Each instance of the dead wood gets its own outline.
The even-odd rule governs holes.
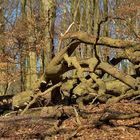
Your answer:
[[[140,50],[139,48],[140,44],[139,42],[130,41],[126,41],[119,39],[114,39],[107,37],[100,37],[97,43],[97,45],[104,45],[115,48],[127,48],[131,47],[138,51]],[[72,33],[68,33],[62,38],[65,39],[69,39],[67,38],[71,39],[69,38],[73,39],[77,39],[81,41],[82,42],[89,44],[95,44],[96,42],[96,36],[94,36],[85,32],[70,32]]]
[[[78,32],[74,33],[67,33],[64,37],[63,35],[63,40],[66,39],[70,38],[73,39],[77,39],[81,40],[74,43],[72,41],[68,46],[64,47],[52,60],[49,64],[46,69],[46,75],[48,78],[54,75],[59,73],[59,75],[63,73],[64,73],[63,68],[62,69],[63,65],[59,63],[64,59],[65,53],[67,53],[69,57],[75,49],[80,43],[80,41],[82,42],[95,44],[96,42],[96,37],[93,36],[83,32]],[[115,39],[101,38],[98,40],[99,44],[101,44],[102,40],[104,45],[108,45],[108,44],[104,42],[105,39],[110,45],[108,46],[111,46],[112,43],[112,46],[123,47],[129,48],[131,49],[127,49],[126,52],[126,56],[132,56],[127,54],[133,53],[137,53],[137,55],[133,55],[137,57],[132,59],[138,60],[136,59],[138,59],[140,54],[139,53],[139,52],[134,52],[134,48],[136,47],[131,48],[130,47],[139,45],[137,42],[127,41],[119,40]],[[79,65],[76,65],[78,64],[74,65],[75,67]],[[68,66],[70,63],[71,62],[68,62]],[[94,68],[93,66],[92,70]],[[66,69],[65,73],[67,71]],[[66,58],[65,59],[66,61]],[[91,66],[90,67],[91,69]]]
[[[29,103],[21,114],[24,114],[32,104],[36,102],[37,98],[40,96],[51,102],[52,91],[57,87],[60,89],[55,89],[63,96],[59,98],[63,100],[65,97],[70,98],[74,96],[78,98],[76,102],[79,104],[83,104],[82,102],[85,100],[89,100],[93,103],[97,99],[102,102],[112,103],[117,102],[123,99],[127,98],[132,97],[136,94],[138,95],[139,86],[139,82],[129,74],[123,72],[114,67],[115,65],[123,59],[126,58],[135,64],[133,67],[139,71],[139,64],[140,52],[139,48],[140,44],[139,42],[131,41],[127,41],[118,39],[114,39],[106,37],[100,37],[98,38],[90,34],[83,32],[66,33],[61,37],[61,42],[66,40],[71,39],[67,46],[61,49],[46,67],[46,72],[35,84],[35,90],[24,93],[14,97],[13,100],[13,106],[22,106],[26,103]],[[122,52],[116,54],[115,62],[111,61],[112,65],[107,62],[102,62],[99,56],[97,57],[95,54],[94,58],[91,58],[79,61],[76,57],[71,55],[80,43],[90,44],[94,45],[94,51],[96,51],[95,46],[98,47],[98,45],[104,45],[110,47],[122,49]],[[63,83],[62,78],[63,80],[63,74],[68,71],[75,69],[77,78],[80,81],[75,80]],[[118,79],[113,82],[104,82],[102,78],[104,73],[110,74],[113,78]],[[39,84],[44,77],[45,81],[44,85],[39,87]],[[52,83],[52,87],[49,89],[46,87],[50,80]],[[84,76],[85,72],[88,72],[89,80]],[[73,93],[73,96],[69,95]],[[32,100],[31,102],[31,98],[33,98]]]
[[[126,114],[121,114],[113,112],[112,113],[106,112],[108,113],[103,114],[99,120],[105,122],[109,121],[110,120],[119,120],[130,119],[135,117],[139,117],[140,115],[140,113],[136,113]]]
[[[111,81],[107,81],[105,82],[106,88],[106,93],[111,94],[117,96],[124,94],[129,90],[131,89],[129,86],[118,80],[109,80]]]
[[[128,90],[125,94],[121,94],[121,95],[117,97],[113,97],[108,100],[107,103],[110,104],[118,102],[123,99],[131,98],[136,96],[140,95],[140,91],[129,90],[129,92]]]
[[[21,113],[22,116],[34,102],[35,104],[36,99],[40,96],[45,96],[47,94],[51,93],[51,91],[60,86],[62,83],[61,82],[51,87],[42,93],[43,92],[40,92],[34,95],[32,100],[29,102],[25,108]],[[51,97],[51,94],[50,95]]]
[[[136,79],[129,75],[121,71],[118,71],[118,69],[114,67],[107,63],[103,62],[99,64],[98,67],[99,68],[103,70],[109,74],[123,82],[129,86],[134,89],[136,89],[136,84],[135,86],[136,80]]]

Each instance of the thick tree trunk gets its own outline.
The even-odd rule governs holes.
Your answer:
[[[46,25],[44,33],[44,38],[43,53],[43,68],[44,72],[45,72],[47,64],[51,61],[53,54],[53,45],[54,29],[54,25],[55,15],[56,9],[55,0],[41,0],[41,15],[44,19],[46,23]]]

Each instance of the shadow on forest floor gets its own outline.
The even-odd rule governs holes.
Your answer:
[[[124,101],[110,105],[103,104],[95,105],[89,105],[84,108],[86,109],[81,110],[76,106],[58,106],[57,109],[54,105],[54,110],[52,106],[50,111],[43,111],[40,115],[35,116],[29,115],[19,116],[13,116],[1,117],[0,122],[0,139],[7,140],[25,139],[28,140],[41,140],[58,139],[62,140],[73,139],[79,139],[83,140],[87,139],[96,140],[94,139],[103,140],[138,140],[140,137],[140,104],[124,100]]]

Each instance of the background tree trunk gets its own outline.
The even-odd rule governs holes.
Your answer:
[[[56,5],[55,0],[41,0],[41,17],[44,18],[45,22],[46,20],[46,24],[44,32],[44,37],[43,52],[42,56],[43,66],[43,71],[45,72],[46,67],[47,65],[51,60],[53,56],[53,46],[54,48],[53,44],[54,30],[55,15],[56,9]]]

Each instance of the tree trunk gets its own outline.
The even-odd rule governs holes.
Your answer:
[[[46,25],[44,33],[44,39],[43,54],[43,71],[45,72],[46,67],[49,62],[51,61],[53,54],[53,45],[54,29],[54,25],[55,15],[56,9],[55,0],[42,0],[41,3],[41,15],[44,19],[46,23]]]
[[[34,86],[36,82],[38,77],[37,76],[37,59],[36,50],[34,46],[31,45],[33,44],[33,34],[32,27],[29,23],[28,28],[28,33],[29,31],[28,41],[31,42],[32,42],[32,43],[31,43],[27,46],[29,51],[27,52],[28,54],[26,58],[27,64],[26,64],[27,69],[26,72],[27,70],[26,74],[27,72],[26,77],[26,90],[33,90],[35,87]],[[32,14],[31,5],[30,1],[26,1],[28,2],[26,3],[28,7],[28,8],[25,9],[27,10],[26,13],[27,17],[26,18],[29,22],[30,20],[34,21],[33,17],[32,19]]]
[[[92,24],[94,16],[92,15],[93,13],[93,11],[95,7],[94,8],[94,4],[93,0],[92,2],[89,0],[85,3],[87,4],[86,8],[87,7],[86,11],[87,23],[87,31],[90,35],[92,32],[92,28],[93,22]],[[87,58],[91,58],[93,55],[93,46],[91,45],[87,45]]]

